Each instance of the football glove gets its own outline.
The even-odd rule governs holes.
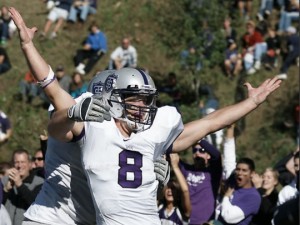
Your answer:
[[[165,186],[168,182],[170,178],[170,167],[168,161],[163,158],[159,159],[154,162],[154,171],[156,175],[156,179],[159,181],[159,185]]]
[[[105,120],[111,120],[111,116],[109,111],[110,107],[108,102],[106,98],[105,98],[101,95],[93,95],[93,96],[82,99],[80,102],[70,107],[68,111],[68,116],[71,120],[78,121],[87,121],[102,122]]]

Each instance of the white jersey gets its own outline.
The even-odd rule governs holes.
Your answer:
[[[157,184],[154,171],[154,165],[153,161],[162,155],[182,131],[183,127],[181,117],[175,108],[166,106],[166,107],[159,108],[153,124],[150,129],[136,134],[133,133],[130,138],[124,138],[121,134],[114,121],[104,121],[103,123],[89,122],[85,122],[85,136],[82,141],[83,164],[88,176],[89,181],[96,207],[97,219],[97,224],[116,225],[116,224],[137,225],[155,224],[160,225],[156,200]]]
[[[85,174],[83,170],[81,158],[81,150],[78,143],[72,142],[69,143],[61,142],[49,137],[47,145],[47,149],[45,159],[45,180],[41,190],[33,203],[25,213],[25,217],[33,221],[46,224],[69,224],[67,225],[81,224],[92,225],[96,223],[96,217],[91,196],[90,191]],[[75,100],[77,101],[92,94],[86,93]]]

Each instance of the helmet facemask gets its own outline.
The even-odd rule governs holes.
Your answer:
[[[133,87],[129,87],[125,89],[114,89],[111,96],[110,101],[112,105],[111,112],[113,117],[121,120],[126,122],[130,129],[136,132],[142,131],[148,129],[152,124],[154,120],[157,110],[156,103],[157,93],[157,89],[150,88],[145,85],[143,89],[136,87],[138,86]],[[143,102],[142,106],[140,102]]]

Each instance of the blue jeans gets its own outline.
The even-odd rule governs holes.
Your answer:
[[[69,13],[69,17],[68,20],[73,22],[77,22],[77,16],[79,13],[79,17],[82,22],[86,21],[88,15],[90,14],[94,14],[98,11],[95,8],[91,7],[88,5],[83,5],[85,6],[74,7],[76,6],[71,6]]]
[[[279,24],[279,31],[283,32],[287,30],[286,29],[290,26],[291,26],[291,22],[296,20],[299,19],[299,13],[298,11],[292,12],[281,11],[280,19]]]
[[[262,15],[264,15],[265,11],[269,10],[267,11],[272,12],[273,6],[273,0],[262,0],[261,3],[260,10],[259,8],[259,13]]]
[[[267,46],[266,42],[261,42],[263,43],[259,43],[255,44],[254,60],[255,59],[257,61],[261,61],[262,55],[266,53],[267,51]]]
[[[1,28],[0,30],[1,32],[1,40],[5,40],[4,41],[8,39],[9,37],[9,24],[5,22],[4,22],[0,24]]]

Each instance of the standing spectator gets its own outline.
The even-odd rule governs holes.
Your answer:
[[[16,32],[16,27],[11,19],[10,15],[6,6],[2,6],[0,10],[0,44],[4,46],[5,46],[7,40],[12,37],[12,36],[15,30]]]
[[[101,31],[99,27],[96,23],[92,23],[92,24],[89,29],[90,33],[84,42],[83,48],[78,50],[74,58],[74,62],[76,69],[77,72],[83,75],[89,73],[96,64],[107,51],[107,40],[105,34]],[[87,60],[86,64],[83,62]]]
[[[12,129],[10,121],[6,114],[0,110],[0,144],[1,144],[9,140],[9,139],[12,135]]]
[[[300,54],[300,52],[299,54],[300,48],[299,37],[297,33],[296,28],[291,26],[287,30],[287,48],[288,50],[286,58],[284,60],[282,65],[280,69],[280,74],[276,76],[281,79],[287,79],[287,72],[290,66],[294,63],[295,63],[296,59],[299,58]]]
[[[233,184],[229,184],[226,190],[223,198],[220,204],[216,209],[216,216],[217,220],[221,221],[225,225],[230,224],[243,225],[247,225],[251,223],[252,218],[258,211],[261,203],[261,199],[260,195],[256,189],[252,184],[251,177],[255,170],[255,165],[253,160],[248,158],[241,158],[237,163],[235,170],[235,180]]]
[[[40,36],[43,40],[48,33],[53,23],[56,23],[52,32],[49,37],[51,38],[49,39],[53,39],[57,37],[57,34],[62,26],[65,20],[67,19],[71,5],[73,0],[59,0],[55,1],[55,6],[50,10],[46,23],[45,23],[43,31],[40,35]]]
[[[69,12],[68,21],[69,22],[76,23],[79,15],[79,21],[80,23],[84,23],[86,21],[89,14],[96,14],[97,10],[97,0],[74,0]]]
[[[262,182],[260,187],[258,187],[258,190],[261,196],[262,200],[258,213],[254,216],[252,220],[251,225],[272,225],[271,220],[272,220],[278,198],[278,191],[275,189],[278,184],[279,172],[271,168],[267,168],[264,173],[262,178]]]
[[[3,199],[3,186],[1,181],[0,184],[0,225],[10,225],[12,224],[11,221],[10,217],[5,207],[2,203]]]
[[[194,164],[190,165],[180,161],[179,165],[181,170],[187,181],[189,187],[190,197],[192,209],[190,219],[190,224],[201,224],[204,222],[208,221],[214,217],[214,213],[216,198],[220,183],[222,173],[221,154],[215,147],[204,140],[202,140],[193,145],[193,154]]]
[[[191,206],[189,192],[187,183],[183,175],[178,166],[179,162],[179,157],[177,153],[173,154],[170,154],[171,165],[177,181],[169,181],[167,185],[164,190],[164,197],[158,211],[159,217],[163,225],[164,224],[174,224],[178,225],[187,224],[189,220],[191,210]]]
[[[263,54],[267,51],[267,45],[264,40],[262,35],[256,28],[256,27],[255,23],[251,20],[249,20],[246,24],[247,31],[246,32],[242,37],[242,54],[244,61],[244,66],[248,74],[252,74],[256,72],[256,70],[259,70],[261,65],[261,58]]]
[[[280,37],[278,36],[273,28],[269,27],[268,30],[268,34],[266,39],[267,47],[267,51],[265,55],[263,55],[262,60],[263,63],[266,69],[272,69],[277,66],[278,58],[278,57],[280,54],[280,50],[281,44]]]
[[[137,67],[137,52],[135,47],[130,44],[130,39],[126,37],[122,39],[122,41],[121,46],[117,47],[111,54],[110,58],[109,69],[115,69],[117,70],[126,67],[130,67],[134,68]]]
[[[82,93],[86,92],[88,88],[88,84],[84,81],[80,73],[76,72],[75,71],[72,77],[72,82],[70,86],[70,90],[69,92],[72,97],[75,98],[79,97]]]
[[[11,64],[9,58],[9,57],[5,49],[1,47],[0,48],[0,75],[6,72],[11,69]]]
[[[67,75],[63,66],[61,65],[59,65],[57,66],[55,72],[56,70],[55,74],[60,85],[66,92],[69,92],[71,83],[72,82],[72,78],[68,75]]]
[[[21,149],[14,151],[12,160],[14,167],[8,170],[8,174],[4,187],[4,198],[3,202],[9,214],[14,225],[21,225],[24,218],[24,213],[34,200],[40,190],[43,183],[44,179],[35,175],[31,171],[31,163],[29,155],[26,150]]]

